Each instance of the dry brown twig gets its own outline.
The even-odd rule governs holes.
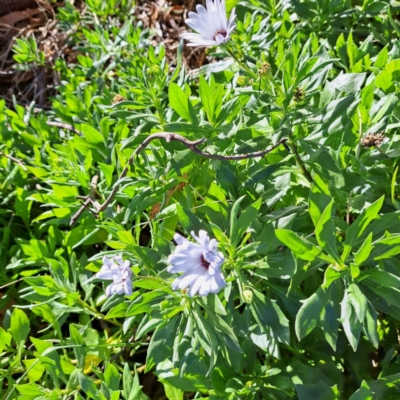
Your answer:
[[[87,209],[91,211],[89,207],[91,203],[92,204],[97,208],[98,206],[94,199],[95,199],[95,195],[97,190],[97,186],[99,178],[99,177],[100,176],[96,175],[92,178],[91,185],[91,189],[89,195],[82,197],[78,197],[83,200],[84,200],[81,207],[80,208],[71,218],[70,225],[72,226],[84,211]],[[97,217],[97,213],[94,213],[96,218]]]
[[[83,136],[83,133],[81,132],[73,126],[69,124],[53,121],[46,121],[46,123],[47,125],[56,127],[64,129],[71,131],[80,136]]]
[[[2,152],[0,152],[0,156],[3,157],[7,158],[16,163],[25,171],[29,171],[28,170],[25,166],[22,161],[14,157],[9,155]]]
[[[136,156],[154,140],[159,139],[163,139],[168,142],[177,141],[181,143],[186,147],[195,153],[205,158],[230,161],[235,160],[251,159],[252,158],[263,157],[267,154],[286,142],[286,138],[280,139],[277,144],[272,146],[268,149],[251,153],[241,154],[228,156],[224,156],[216,154],[210,154],[199,149],[198,146],[202,144],[206,141],[206,138],[199,139],[194,141],[191,141],[176,133],[166,132],[159,132],[148,136],[137,148],[132,154],[120,175],[117,182],[113,187],[111,192],[103,204],[99,205],[94,204],[88,197],[83,205],[71,219],[70,225],[73,225],[85,209],[91,203],[95,205],[97,211],[92,211],[96,218],[100,212],[104,211],[113,200],[117,193],[121,181],[127,174],[131,165],[133,165]]]

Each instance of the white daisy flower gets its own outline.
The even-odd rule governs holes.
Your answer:
[[[132,272],[130,269],[130,262],[127,260],[124,261],[121,256],[117,256],[110,259],[109,260],[105,255],[102,260],[103,264],[99,272],[95,274],[96,278],[104,280],[114,280],[111,284],[107,286],[106,291],[107,297],[111,297],[114,294],[124,294],[128,296],[132,294]]]
[[[232,10],[229,21],[227,20],[225,4],[225,0],[206,0],[206,8],[201,5],[196,5],[197,13],[189,12],[189,19],[184,20],[187,25],[198,33],[184,33],[181,37],[189,41],[188,46],[211,46],[225,44],[229,39],[231,34],[235,27],[234,22],[236,16],[235,9]]]
[[[220,268],[224,261],[224,257],[222,253],[217,251],[218,243],[216,239],[210,239],[206,231],[200,230],[197,237],[192,230],[191,234],[197,243],[193,243],[176,233],[174,237],[175,242],[178,244],[173,254],[168,257],[168,263],[172,265],[167,268],[168,272],[172,273],[185,272],[172,283],[172,290],[189,288],[188,294],[191,298],[197,293],[201,296],[205,296],[211,293],[217,293],[219,289],[226,286],[225,280],[220,270]]]

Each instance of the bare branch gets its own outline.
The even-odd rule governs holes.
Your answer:
[[[82,205],[78,211],[71,217],[70,226],[74,225],[77,220],[83,212],[87,209],[92,212],[89,207],[89,205],[94,203],[94,198],[96,193],[99,177],[100,176],[96,175],[92,178],[91,185],[91,189],[89,195],[84,197],[84,201]],[[98,212],[94,212],[95,217],[97,217]],[[81,198],[81,196],[78,197]]]
[[[148,136],[138,147],[132,154],[119,177],[118,182],[126,176],[129,170],[129,166],[133,164],[136,156],[154,140],[159,139],[163,139],[168,142],[173,141],[178,141],[195,153],[203,157],[211,159],[224,160],[232,161],[233,160],[240,160],[261,157],[263,157],[267,154],[272,151],[280,145],[286,142],[286,138],[281,139],[277,144],[265,150],[251,153],[228,156],[224,156],[205,152],[199,149],[198,146],[207,140],[204,138],[193,141],[191,141],[176,133],[166,132],[160,132]],[[118,190],[119,184],[115,184],[110,194],[103,204],[97,209],[97,214],[104,211],[114,198]]]
[[[0,152],[0,156],[1,156],[5,157],[18,164],[24,171],[28,171],[28,170],[25,166],[22,161],[14,157],[9,155],[2,152]]]
[[[64,129],[69,130],[80,136],[83,136],[83,133],[71,125],[69,124],[53,121],[46,121],[46,123],[47,125],[56,127]]]

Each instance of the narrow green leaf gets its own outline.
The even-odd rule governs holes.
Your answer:
[[[319,257],[329,262],[334,262],[334,260],[322,254],[322,250],[314,245],[314,244],[296,234],[296,233],[289,230],[283,229],[276,229],[275,232],[276,236],[279,240],[296,254],[296,256],[304,260],[311,261],[318,257]]]
[[[177,213],[180,223],[188,235],[192,231],[198,234],[199,230],[205,230],[209,232],[208,225],[198,218],[194,213],[187,209],[186,209],[179,205],[177,205]]]
[[[371,304],[368,300],[366,313],[363,327],[363,331],[365,335],[368,339],[373,345],[376,349],[379,347],[379,343],[378,328],[377,319],[378,315],[374,308],[372,304]]]
[[[84,393],[91,399],[98,399],[98,391],[96,386],[95,383],[81,372],[79,372],[78,375],[79,384]]]
[[[250,206],[244,210],[241,214],[237,220],[236,215],[237,210],[235,206],[242,198],[237,201],[232,209],[231,220],[230,235],[230,239],[232,246],[236,247],[236,246],[247,230],[251,225],[257,217],[262,202],[262,198],[259,199]]]
[[[315,328],[319,325],[321,319],[321,315],[328,301],[329,297],[328,292],[320,288],[316,292],[307,299],[304,302],[302,306],[297,314],[295,324],[295,328],[296,334],[299,340],[301,340],[311,332]]]
[[[315,233],[316,237],[318,243],[326,253],[330,256],[341,266],[343,266],[343,262],[341,260],[336,248],[335,229],[335,225],[332,216],[332,209],[334,205],[334,200],[332,199],[330,203],[326,207],[322,213],[317,225],[315,229]]]
[[[362,323],[360,322],[356,313],[353,308],[350,296],[348,291],[346,291],[343,300],[341,304],[341,316],[340,320],[343,326],[344,331],[353,350],[356,351],[358,346],[359,341],[362,327]]]
[[[230,216],[230,238],[231,238],[235,235],[234,231],[236,222],[237,221],[237,217],[239,210],[240,204],[243,200],[246,197],[244,196],[241,197],[234,202],[236,203],[233,204]]]
[[[202,75],[200,75],[199,80],[199,90],[200,98],[209,121],[212,124],[214,124],[214,104],[213,91],[205,79]]]
[[[329,204],[331,200],[332,196],[330,194],[328,186],[324,182],[319,176],[320,175],[315,174],[313,178],[314,181],[311,187],[311,191],[309,197],[309,212],[314,225],[317,226],[323,212]]]
[[[383,196],[363,210],[354,222],[347,228],[346,233],[346,238],[344,242],[344,249],[341,257],[344,263],[350,253],[351,249],[356,242],[372,220],[379,218],[379,212],[382,206],[384,200],[384,196]]]
[[[290,340],[289,322],[276,302],[272,301],[257,290],[253,289],[254,294],[252,302],[250,304],[250,309],[260,328],[263,332],[269,335],[273,335],[279,342],[289,344]]]
[[[366,314],[367,304],[367,300],[365,296],[361,291],[357,285],[357,284],[353,283],[352,284],[351,283],[347,289],[348,297],[348,298],[351,304],[354,309],[359,322],[363,322]]]
[[[112,390],[115,391],[119,390],[120,380],[120,375],[116,367],[112,364],[107,364],[107,366],[104,372],[104,377],[107,388]]]
[[[355,263],[359,266],[361,266],[364,261],[367,260],[374,246],[372,246],[372,236],[373,238],[372,232],[371,232],[363,243],[359,250],[355,253],[354,254]]]
[[[78,361],[78,364],[79,368],[83,369],[85,365],[85,357],[86,353],[85,348],[85,343],[83,338],[79,331],[75,326],[74,324],[70,324],[69,328],[71,340],[74,345],[79,345],[73,348],[73,349],[75,356]]]

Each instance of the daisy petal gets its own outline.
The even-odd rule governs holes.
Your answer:
[[[204,282],[207,274],[206,270],[202,275],[200,275],[197,279],[191,286],[188,291],[188,295],[191,297],[193,297],[198,291]]]
[[[102,268],[100,271],[95,274],[95,276],[97,279],[108,280],[112,280],[113,278],[114,271],[110,269]]]
[[[228,22],[226,11],[225,0],[206,0],[206,7],[199,5],[196,6],[197,13],[191,12],[188,13],[189,18],[185,22],[188,26],[198,33],[198,36],[189,36],[188,33],[181,36],[188,41],[187,46],[207,46],[220,45],[226,42],[230,39],[230,34],[234,28],[234,21],[236,17],[235,10],[234,8],[232,11]]]
[[[197,294],[204,296],[209,294],[218,292],[219,288],[225,286],[225,281],[221,273],[220,268],[224,261],[224,257],[221,252],[217,252],[218,244],[217,239],[211,239],[205,230],[200,230],[197,236],[194,232],[190,232],[197,243],[187,241],[175,247],[175,252],[169,255],[167,271],[171,273],[184,272],[181,276],[175,279],[171,286],[173,290],[189,288],[188,295],[192,297]]]
[[[179,245],[183,244],[183,243],[188,240],[184,238],[184,237],[177,233],[175,233],[174,236],[174,241]]]

